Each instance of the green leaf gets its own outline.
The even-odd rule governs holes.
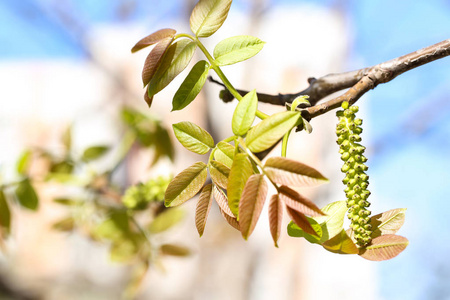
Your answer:
[[[150,232],[156,234],[156,233],[160,233],[169,229],[180,222],[185,216],[185,211],[181,209],[177,208],[170,208],[157,215],[153,221],[150,224],[148,228]]]
[[[142,72],[142,79],[144,87],[149,83],[155,74],[157,70],[161,64],[163,58],[167,50],[173,41],[173,37],[168,37],[161,40],[152,50],[146,58]],[[151,99],[147,94],[147,98],[144,97],[148,105],[151,106]]]
[[[199,126],[190,122],[186,121],[178,123],[172,125],[174,132],[175,136],[184,147],[189,150],[195,153],[200,154],[206,154],[210,149],[214,147],[214,141],[210,134]]]
[[[189,249],[185,247],[171,244],[162,244],[160,248],[161,254],[166,255],[177,256],[182,257],[189,256],[191,253]]]
[[[75,227],[75,220],[72,218],[74,217],[69,216],[58,221],[52,225],[52,228],[59,231],[68,232],[72,231]]]
[[[238,104],[234,112],[232,120],[232,130],[235,135],[242,136],[246,134],[251,127],[254,121],[257,109],[258,100],[257,97],[256,90],[252,90],[252,91],[246,94]]]
[[[19,158],[16,164],[16,169],[19,175],[26,176],[31,163],[32,155],[33,154],[31,150],[27,150],[23,152]]]
[[[180,110],[184,108],[192,102],[197,96],[200,92],[206,81],[207,77],[210,67],[208,62],[201,60],[195,64],[175,94],[172,103],[173,106],[172,111]]]
[[[0,233],[0,237],[8,236],[10,232],[11,226],[11,215],[8,203],[5,195],[3,189],[0,189],[0,224],[1,228]]]
[[[212,190],[213,186],[212,184],[209,184],[204,186],[200,194],[199,200],[198,200],[196,208],[195,219],[196,227],[200,237],[203,235],[206,224],[206,221],[211,207],[213,196]]]
[[[196,43],[189,40],[183,39],[169,46],[162,58],[161,62],[154,75],[149,83],[148,90],[148,98],[152,98],[156,94],[163,89],[180,73],[186,68],[193,56],[196,48],[197,47]]]
[[[247,181],[253,173],[252,165],[248,158],[247,154],[243,153],[238,153],[235,157],[231,168],[228,183],[228,188],[227,193],[229,206],[234,215],[235,215],[239,221],[239,204],[241,197],[242,192]]]
[[[228,183],[228,179],[230,172],[230,168],[217,161],[212,160],[210,163],[209,170],[211,178],[215,185],[217,185],[223,189],[227,189]]]
[[[221,141],[216,145],[216,149],[214,153],[214,159],[223,164],[229,168],[231,168],[233,162],[235,150],[235,149],[236,148],[228,143]]]
[[[198,37],[206,37],[210,36],[216,32],[220,28],[224,22],[228,14],[232,1],[233,0],[200,0],[194,8],[190,17],[190,27],[193,33]]]
[[[294,223],[300,228],[307,233],[314,236],[315,234],[319,239],[322,234],[321,228],[319,224],[318,225],[315,221],[309,222],[313,219],[307,218],[304,214],[300,212],[295,210],[288,206],[286,206],[286,210],[289,216]]]
[[[322,246],[327,250],[334,253],[341,254],[358,254],[359,250],[355,244],[350,237],[349,237],[344,229],[343,228],[340,232],[331,239],[323,243]]]
[[[164,39],[169,37],[173,37],[176,33],[175,29],[171,29],[165,28],[167,29],[162,29],[155,32],[143,38],[139,41],[136,44],[131,50],[132,54],[144,48],[159,42]]]
[[[256,153],[261,152],[269,148],[281,139],[285,133],[292,129],[295,125],[300,117],[300,112],[295,112],[287,111],[285,112],[277,113],[265,119],[252,128],[248,133],[246,139],[246,145],[252,152]]]
[[[129,218],[126,211],[121,211],[115,210],[117,211],[112,211],[108,218],[101,223],[94,229],[93,233],[96,238],[112,240],[113,241],[122,241],[130,232],[129,222]]]
[[[154,144],[155,150],[154,158],[153,159],[152,166],[157,162],[158,162],[161,157],[168,157],[172,162],[174,158],[174,147],[168,132],[162,125],[158,123],[155,135],[155,138],[157,142]]]
[[[61,140],[64,146],[67,151],[71,151],[70,150],[72,146],[72,127],[71,125],[67,127],[63,133]]]
[[[183,203],[193,197],[199,192],[206,180],[207,176],[207,166],[202,162],[197,162],[183,171],[173,178],[168,187],[165,193],[165,206],[169,207],[181,205]]]
[[[404,250],[405,250],[409,242],[405,237],[400,236],[391,234],[387,234],[374,238],[368,246],[360,249],[359,255],[364,258],[368,260],[375,261],[382,261],[391,259],[395,257],[399,254]]]
[[[220,66],[230,65],[239,62],[246,60],[256,55],[263,47],[265,43],[256,37],[248,36],[242,35],[244,36],[237,36],[228,38],[218,43],[215,48],[213,54],[215,58],[215,63]]]
[[[81,158],[83,160],[81,161],[87,162],[101,158],[104,155],[110,150],[109,146],[101,145],[97,145],[99,146],[93,146],[86,149],[84,151]]]
[[[61,205],[70,206],[75,206],[82,205],[83,203],[82,201],[78,200],[71,199],[67,198],[56,198],[52,201]]]
[[[306,232],[293,221],[292,221],[288,224],[287,231],[289,236],[294,237],[302,237],[304,238],[311,243],[320,244],[321,244],[320,240],[321,241],[323,234],[322,226],[321,225],[317,223],[317,221],[312,218],[304,216],[309,223],[313,229],[316,234],[314,235],[311,234]]]
[[[375,215],[370,218],[370,223],[372,227],[373,232],[371,236],[374,238],[383,235],[390,234],[394,234],[401,228],[404,223],[405,219],[405,214],[406,208],[398,208],[400,209],[395,209],[387,211],[383,213]]]
[[[267,194],[268,187],[263,175],[261,174],[255,174],[250,176],[243,190],[241,199],[239,203],[239,225],[243,238],[247,240],[253,231],[256,225],[264,205]]]
[[[15,191],[17,199],[22,206],[31,210],[32,210],[36,211],[38,207],[38,201],[39,203],[38,197],[33,186],[31,184],[29,180],[30,179],[26,179],[22,181],[21,181]]]
[[[115,241],[111,246],[110,251],[110,260],[114,262],[116,262],[123,263],[128,262],[134,258],[139,251],[139,248],[135,240],[131,239],[124,239],[119,241]]]
[[[276,194],[271,197],[268,210],[269,218],[270,231],[274,242],[275,247],[278,247],[278,240],[280,236],[281,232],[282,221],[283,213],[283,203],[279,198],[278,194]]]
[[[324,183],[329,181],[322,174],[315,169],[307,165],[300,163],[300,162],[282,157],[270,157],[266,162],[264,166],[265,172],[270,179],[277,183],[284,185],[291,186],[306,187]]]

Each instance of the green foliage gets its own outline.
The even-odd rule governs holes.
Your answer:
[[[193,123],[185,121],[172,125],[175,135],[180,143],[187,149],[195,153],[200,154],[206,154],[210,149],[214,147],[214,141],[210,134],[199,126]]]
[[[248,59],[256,55],[260,51],[261,51],[265,43],[259,39],[255,37],[249,36],[234,36],[226,39],[218,43],[215,48],[213,54],[215,58],[215,63],[220,66],[231,65]]]
[[[198,37],[208,37],[215,33],[223,24],[228,14],[232,1],[233,0],[200,0],[194,8],[190,18],[190,27],[193,33]]]
[[[34,211],[38,209],[39,200],[34,188],[28,178],[25,179],[19,183],[15,191],[16,197],[18,201],[21,206]]]
[[[233,213],[239,221],[239,203],[241,199],[241,196],[247,181],[253,173],[253,169],[250,161],[247,154],[243,153],[240,153],[235,156],[230,172],[228,184],[227,188],[228,202],[230,208]]]
[[[9,235],[11,226],[11,216],[9,206],[4,192],[3,189],[0,189],[0,237],[3,238]]]
[[[104,145],[100,145],[98,146],[92,146],[84,150],[83,154],[81,159],[85,162],[87,162],[95,160],[100,158],[106,154],[109,150],[109,147]]]
[[[256,116],[257,107],[258,101],[255,89],[244,96],[241,101],[237,105],[233,115],[232,122],[232,130],[235,135],[240,136],[244,136],[248,132],[252,125]]]

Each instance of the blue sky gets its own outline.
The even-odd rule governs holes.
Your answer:
[[[374,194],[380,198],[393,199],[386,207],[409,207],[405,228],[411,243],[407,251],[396,259],[380,264],[382,296],[386,299],[424,299],[426,294],[439,300],[450,293],[450,266],[447,259],[450,248],[450,223],[448,222],[450,205],[450,141],[450,58],[445,58],[400,76],[392,82],[380,86],[365,97],[371,97],[365,103],[370,119],[369,130],[374,148],[371,153],[369,144],[369,162],[371,178],[376,181]],[[49,5],[59,1],[39,0],[2,0],[0,4],[0,61],[62,57],[80,59],[85,55],[76,37],[76,30],[87,30],[96,24],[130,22],[140,22],[150,27],[158,23],[167,15],[183,16],[183,1],[140,0],[131,2],[135,6],[123,7],[120,0],[68,0],[60,7],[61,11],[71,12],[76,19],[70,21],[77,26],[75,32],[66,29]],[[346,63],[349,69],[365,67],[385,61],[450,38],[450,2],[443,0],[416,1],[396,0],[359,1],[355,0],[342,1],[332,0],[278,1],[272,0],[273,5],[304,2],[326,6],[342,5],[354,37],[350,54]],[[237,8],[248,9],[246,2],[242,0],[234,3]],[[409,290],[395,288],[396,284],[410,285]]]

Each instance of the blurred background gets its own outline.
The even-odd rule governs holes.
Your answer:
[[[406,221],[399,234],[407,237],[411,243],[406,250],[393,260],[377,263],[353,256],[341,256],[330,253],[301,239],[290,238],[284,231],[279,250],[273,247],[265,211],[248,243],[225,223],[216,206],[212,208],[204,236],[200,240],[194,226],[195,200],[183,205],[187,215],[184,221],[167,233],[168,239],[188,246],[193,252],[188,258],[165,258],[160,266],[151,266],[142,284],[137,299],[450,299],[450,224],[449,220],[450,170],[450,58],[445,58],[408,72],[368,93],[358,102],[364,121],[363,143],[367,146],[372,212],[377,213],[394,208],[407,208]],[[24,148],[39,146],[54,149],[60,147],[59,138],[69,124],[73,124],[74,147],[80,150],[91,144],[115,144],[121,135],[117,117],[121,106],[127,105],[151,114],[169,128],[174,122],[191,121],[209,130],[217,141],[231,135],[230,122],[235,103],[223,104],[218,97],[220,87],[208,82],[199,97],[186,110],[170,113],[172,96],[186,75],[186,70],[154,99],[152,107],[149,111],[142,97],[141,71],[148,49],[132,55],[130,49],[139,39],[161,28],[173,28],[180,32],[189,32],[189,15],[196,1],[158,0],[1,0],[0,5],[0,169],[2,181],[13,177],[15,162]],[[273,94],[297,92],[307,87],[307,78],[371,66],[450,38],[450,2],[443,0],[416,1],[294,0],[234,0],[227,20],[219,31],[205,42],[210,50],[222,39],[236,35],[253,35],[266,42],[264,49],[250,61],[222,68],[233,84],[239,88]],[[51,230],[51,225],[62,212],[44,194],[38,212],[14,210],[12,236],[0,257],[1,288],[0,299],[120,299],[131,273],[128,265],[110,263],[106,247],[92,243],[80,233],[64,234]],[[315,167],[330,179],[330,184],[303,191],[321,207],[331,202],[344,199],[338,147],[335,142],[336,117],[332,113],[311,121],[314,131],[310,136],[302,131],[291,138],[288,156]],[[145,180],[153,174],[175,174],[194,162],[205,158],[188,152],[175,142],[176,156],[174,163],[164,159],[150,169],[148,154],[138,152],[124,167],[119,179],[130,184]],[[281,112],[282,108],[261,104],[260,109],[266,113]],[[6,290],[13,290],[16,296],[8,296]],[[203,59],[198,50],[194,59]]]

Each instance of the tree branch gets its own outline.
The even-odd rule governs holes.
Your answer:
[[[401,74],[420,66],[450,55],[450,38],[441,42],[419,50],[374,66],[353,71],[341,73],[330,74],[317,79],[313,78],[308,78],[309,87],[302,91],[295,94],[287,94],[271,95],[258,93],[258,101],[278,105],[285,105],[292,102],[296,97],[303,95],[308,95],[312,106],[305,110],[305,118],[310,119],[316,117],[340,106],[342,102],[347,101],[351,104],[355,103],[360,97],[370,90],[374,88],[379,84],[389,82]],[[339,91],[349,88],[347,92],[322,104],[316,104],[321,100],[327,96]],[[222,92],[221,97],[226,102],[232,101],[233,97],[228,92]],[[241,95],[245,95],[248,91],[238,90]],[[211,82],[220,83],[211,78]]]

